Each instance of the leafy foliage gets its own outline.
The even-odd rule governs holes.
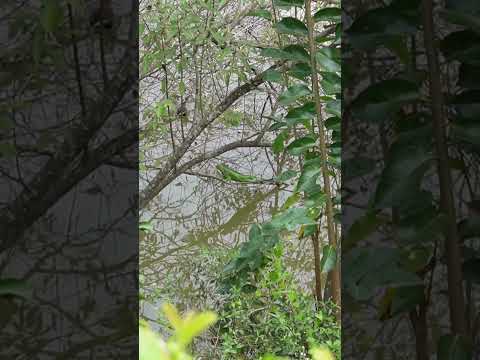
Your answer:
[[[311,295],[304,292],[296,286],[292,274],[284,268],[282,256],[282,247],[278,245],[268,253],[269,263],[257,275],[254,280],[250,281],[255,290],[250,292],[245,292],[237,287],[232,290],[224,309],[220,316],[219,324],[221,329],[222,351],[224,358],[233,358],[258,359],[261,354],[268,353],[280,356],[297,359],[307,359],[308,349],[316,344],[324,345],[339,358],[340,348],[340,333],[339,326],[334,316],[334,307],[330,304],[316,304]]]

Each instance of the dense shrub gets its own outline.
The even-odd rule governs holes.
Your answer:
[[[293,359],[308,359],[309,349],[316,344],[325,345],[339,358],[340,346],[340,329],[334,315],[334,307],[330,304],[316,304],[312,295],[301,290],[291,273],[285,269],[282,259],[282,247],[277,246],[269,256],[271,261],[254,277],[250,284],[253,291],[245,292],[236,287],[231,290],[229,298],[220,315],[219,326],[220,330],[222,359],[247,359],[258,360],[262,354],[268,353]]]

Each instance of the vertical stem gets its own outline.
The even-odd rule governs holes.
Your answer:
[[[327,232],[329,244],[338,251],[337,240],[334,225],[334,215],[332,198],[331,181],[327,161],[328,156],[327,147],[327,140],[324,128],[321,110],[321,103],[319,85],[315,54],[316,50],[314,35],[314,23],[312,15],[312,8],[311,0],[306,0],[305,4],[306,8],[305,16],[308,29],[308,39],[310,54],[310,63],[312,71],[311,79],[318,125],[320,149],[320,155],[323,160],[322,165],[322,173],[324,190],[326,197],[326,214]],[[340,306],[341,298],[341,288],[338,261],[332,272],[332,296],[335,304]],[[340,312],[338,312],[336,317],[340,318]]]
[[[314,260],[315,282],[315,294],[317,302],[321,302],[323,297],[322,296],[322,288],[321,271],[320,248],[320,228],[319,226],[312,236],[313,247],[314,255]]]
[[[410,313],[410,319],[414,328],[416,341],[416,360],[429,360],[428,341],[427,316],[427,305],[425,301],[422,301],[417,310],[412,310]]]
[[[456,222],[456,213],[452,189],[452,181],[450,171],[448,165],[448,151],[446,137],[445,122],[443,108],[444,101],[441,87],[441,83],[439,62],[435,45],[435,35],[433,15],[433,0],[423,0],[423,14],[424,40],[429,69],[431,106],[434,135],[438,160],[438,169],[440,188],[440,199],[442,212],[447,215],[448,227],[445,246],[447,263],[449,303],[450,313],[451,329],[454,334],[466,334],[466,324],[464,294],[460,252]]]

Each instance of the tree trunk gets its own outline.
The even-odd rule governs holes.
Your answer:
[[[311,0],[305,1],[306,9],[305,17],[308,29],[308,39],[310,54],[310,63],[312,70],[312,89],[314,98],[319,136],[320,152],[322,159],[326,160],[328,156],[327,147],[327,138],[324,128],[321,110],[321,103],[319,87],[319,82],[315,58],[316,46],[314,36],[314,22],[312,16],[312,8]],[[334,215],[332,197],[331,180],[328,167],[327,162],[323,160],[322,165],[322,172],[324,191],[326,198],[326,216],[328,240],[330,245],[338,251],[336,234],[334,224]],[[332,296],[335,304],[341,306],[341,287],[340,280],[339,267],[338,262],[332,272]],[[337,311],[337,318],[340,319],[340,311]]]

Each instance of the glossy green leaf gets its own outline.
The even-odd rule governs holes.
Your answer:
[[[276,181],[281,182],[285,182],[293,178],[297,175],[298,172],[293,170],[287,170],[285,171],[275,178]]]
[[[341,79],[336,73],[328,72],[323,72],[322,71],[321,76],[322,74],[321,85],[326,95],[330,95],[339,94],[341,91]]]
[[[290,86],[287,90],[280,95],[278,100],[282,105],[286,106],[291,104],[303,97],[307,96],[311,94],[311,90],[305,85],[301,84],[297,84]]]
[[[423,282],[419,277],[401,268],[399,264],[400,258],[400,254],[398,249],[383,247],[374,247],[360,248],[351,249],[345,256],[342,256],[342,269],[346,269],[342,273],[342,281],[345,285],[346,291],[354,298],[358,300],[366,300],[375,295],[375,290],[380,287],[420,286]]]
[[[308,61],[310,60],[310,56],[303,46],[294,44],[295,45],[289,45],[283,48],[283,51],[288,54],[288,60],[309,62]]]
[[[308,185],[310,181],[315,181],[319,175],[321,170],[321,158],[311,159],[306,161],[303,167],[302,172],[298,181],[296,188],[297,191],[304,191]],[[310,179],[314,176],[314,180]]]
[[[334,49],[325,47],[318,50],[315,55],[318,64],[322,71],[328,72],[332,72],[336,73],[341,71],[340,62],[338,55]]]
[[[418,7],[420,6],[417,0],[410,1],[397,1],[386,7],[382,7],[365,12],[364,15],[357,18],[347,31],[349,39],[353,46],[365,50],[374,48],[380,45],[384,46],[392,41],[396,41],[410,35],[415,34],[420,23]]]
[[[378,208],[382,208],[396,206],[403,206],[407,204],[409,200],[414,199],[421,182],[425,173],[432,164],[433,156],[431,143],[426,141],[424,137],[420,137],[415,141],[411,141],[407,134],[392,145],[388,157],[388,161],[383,171],[375,193],[375,203]]]
[[[294,205],[299,201],[301,197],[299,193],[297,192],[294,193],[288,197],[282,207],[282,210],[286,210],[293,206]]]
[[[308,136],[306,136],[295,140],[289,144],[286,148],[287,151],[291,154],[295,156],[299,156],[300,155],[312,148],[315,147],[316,142],[315,138]]]
[[[275,27],[279,33],[301,36],[308,35],[308,30],[305,24],[301,21],[295,18],[291,17],[285,17],[275,24]]]
[[[274,218],[271,222],[272,225],[277,228],[284,228],[290,231],[295,230],[298,226],[302,225],[306,225],[315,224],[315,222],[308,215],[308,209],[304,208],[300,208],[294,207],[296,208],[290,208],[286,211],[274,217]]]
[[[268,130],[271,131],[275,131],[283,128],[287,126],[287,123],[282,121],[278,121],[280,122],[276,122],[271,125]]]
[[[288,58],[289,54],[282,50],[283,49],[273,48],[261,48],[260,50],[260,54],[262,57],[266,57],[270,58],[283,60]]]
[[[263,77],[266,81],[275,82],[283,82],[283,78],[282,73],[276,70],[272,70],[270,69],[265,72]]]
[[[27,282],[23,280],[13,279],[0,279],[0,297],[2,296],[11,295],[21,297],[28,299],[32,297],[33,290]]]
[[[332,101],[328,101],[325,107],[325,111],[329,114],[333,115],[337,117],[341,117],[341,100],[330,100]]]
[[[290,126],[296,125],[297,123],[312,119],[316,117],[315,104],[314,102],[308,102],[303,105],[299,107],[293,108],[289,111],[285,117],[286,122]]]
[[[288,73],[289,75],[301,80],[305,80],[305,78],[311,75],[311,68],[309,64],[305,63],[298,63],[294,65],[289,69]]]
[[[450,22],[459,25],[467,27],[472,29],[478,33],[480,33],[480,22],[479,18],[480,12],[480,7],[478,2],[473,0],[447,0],[445,5],[445,9],[442,9],[441,12],[442,16]]]
[[[315,13],[313,17],[316,22],[321,21],[328,21],[339,22],[341,19],[341,9],[337,7],[327,7],[321,9]]]
[[[413,82],[401,79],[390,79],[372,85],[359,94],[352,104],[352,111],[364,121],[372,121],[376,122],[383,121],[396,111],[403,105],[414,102],[419,99],[420,95],[418,85]]]
[[[388,221],[386,219],[375,212],[367,212],[365,215],[357,219],[350,227],[347,232],[343,241],[342,248],[346,251],[351,248],[357,245],[361,241],[365,239],[369,236],[374,232],[380,230],[380,227]]]
[[[322,257],[320,265],[321,272],[323,273],[327,273],[331,271],[335,268],[337,260],[337,254],[336,250],[333,246],[329,245],[325,245],[323,248],[322,253]]]
[[[304,5],[304,0],[274,0],[274,4],[277,6],[284,7],[294,7],[292,6],[299,7],[303,7]]]
[[[284,131],[280,132],[282,133],[279,133],[273,142],[272,146],[272,150],[274,154],[279,154],[284,148],[284,144],[285,142],[288,138],[288,132]]]

